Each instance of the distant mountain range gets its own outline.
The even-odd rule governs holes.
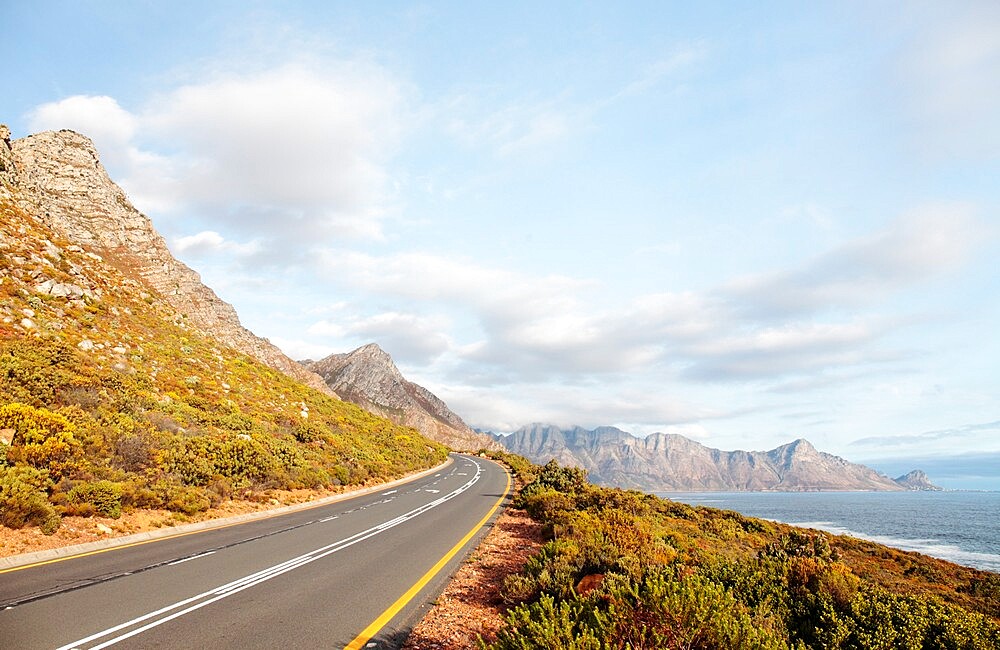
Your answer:
[[[429,438],[460,451],[477,451],[484,448],[500,448],[490,436],[474,431],[440,399],[426,389],[404,378],[389,355],[376,344],[371,343],[348,353],[333,354],[319,361],[308,360],[301,362],[307,370],[320,375],[329,387],[341,398],[402,425],[413,427]]]
[[[541,464],[553,459],[561,464],[585,468],[594,483],[653,491],[887,491],[938,489],[918,469],[894,481],[870,468],[817,450],[807,440],[799,439],[769,451],[723,451],[707,447],[680,435],[657,433],[641,438],[613,427],[602,427],[592,430],[576,427],[564,430],[554,425],[534,424],[522,428],[507,436],[495,435],[495,439],[508,450]]]

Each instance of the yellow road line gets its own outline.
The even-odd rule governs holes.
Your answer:
[[[62,556],[18,566],[0,569],[0,575],[7,573],[64,561],[142,545],[150,543],[176,539],[188,535],[219,530],[233,526],[258,521],[333,504],[367,495],[397,484],[401,485],[411,480],[416,480],[450,465],[452,461],[450,457],[447,461],[436,467],[425,470],[411,477],[406,477],[384,484],[361,489],[359,494],[344,493],[343,498],[335,498],[342,495],[335,495],[331,500],[314,503],[303,503],[300,508],[267,514],[267,511],[256,511],[264,514],[257,517],[226,523],[222,523],[194,530],[176,533],[128,543]]]
[[[511,478],[509,472],[502,466],[507,476],[507,482],[504,492],[485,516],[406,592],[346,646],[344,650],[359,650],[414,598],[471,539],[482,526],[492,517],[508,494],[511,484]]]

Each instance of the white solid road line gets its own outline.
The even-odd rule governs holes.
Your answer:
[[[474,477],[454,491],[395,518],[341,540],[207,591],[60,647],[56,650],[81,650],[84,645],[179,608],[187,607],[93,646],[89,646],[89,650],[100,650],[229,596],[361,542],[422,514],[446,502],[471,488],[481,477],[482,467],[473,459],[476,469]]]
[[[197,555],[180,559],[173,562],[168,563],[168,566],[172,566],[180,564],[188,561],[197,559],[211,555],[217,551],[210,551]],[[129,575],[128,573],[124,575]]]

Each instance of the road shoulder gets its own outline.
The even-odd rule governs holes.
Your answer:
[[[508,507],[500,514],[491,530],[463,564],[428,612],[412,631],[404,646],[404,650],[462,650],[475,647],[480,636],[488,641],[493,638],[502,625],[506,607],[498,590],[505,576],[521,570],[529,558],[537,552],[543,542],[541,525],[529,518],[525,512]]]

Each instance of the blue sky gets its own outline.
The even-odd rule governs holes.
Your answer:
[[[934,465],[944,486],[1000,487],[1000,341],[1000,270],[1000,5],[984,3],[642,3],[50,2],[7,2],[0,53],[6,65],[0,114],[17,138],[44,129],[72,128],[93,138],[110,173],[166,238],[172,250],[239,311],[244,324],[298,358],[316,358],[375,341],[391,353],[407,376],[442,396],[470,425],[503,431],[535,421],[681,433],[722,449],[767,449],[802,436],[827,451],[893,471],[911,461]]]

